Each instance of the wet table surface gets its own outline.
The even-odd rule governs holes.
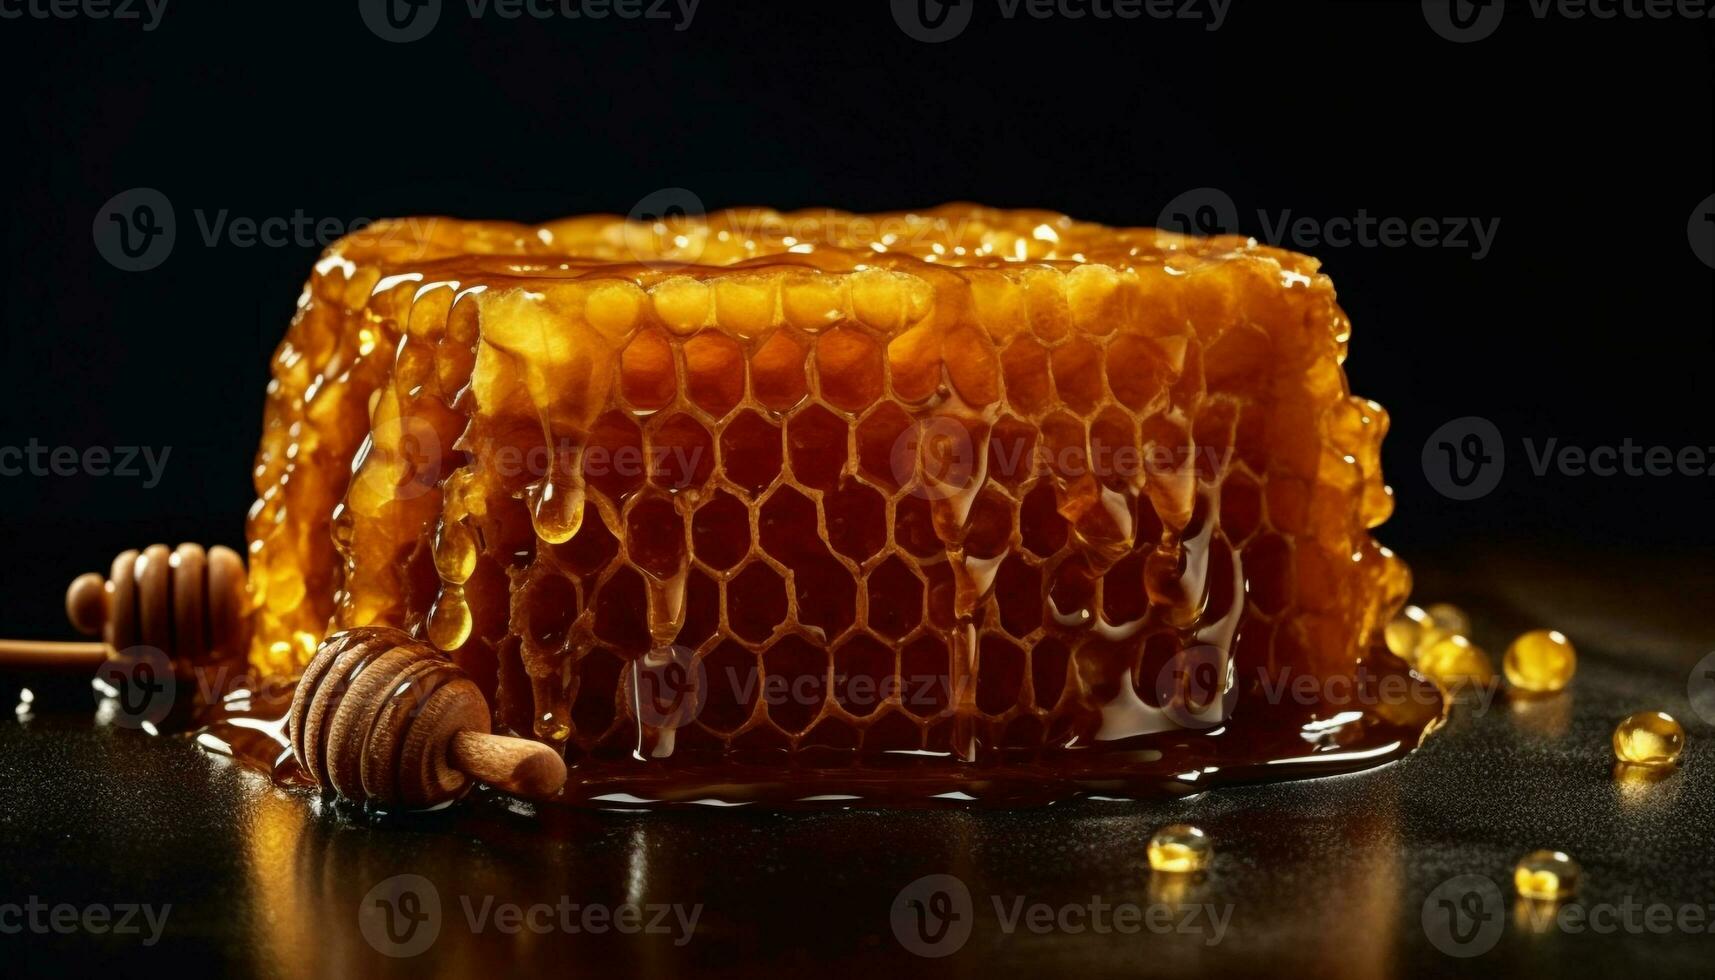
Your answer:
[[[542,812],[489,797],[440,813],[374,822],[303,792],[284,790],[183,738],[156,737],[95,722],[82,683],[38,681],[33,709],[0,724],[0,949],[6,973],[87,975],[98,969],[277,975],[650,975],[713,974],[1168,975],[1275,974],[1356,977],[1473,972],[1554,976],[1708,975],[1715,961],[1715,659],[1698,664],[1713,649],[1710,573],[1687,566],[1672,593],[1645,602],[1620,586],[1647,571],[1608,564],[1451,561],[1419,574],[1419,599],[1460,601],[1475,614],[1477,639],[1496,655],[1522,629],[1550,625],[1572,635],[1583,656],[1572,690],[1542,701],[1470,696],[1418,755],[1377,771],[1300,782],[1228,788],[1172,802],[1079,802],[1028,810]],[[1682,764],[1655,779],[1615,773],[1608,738],[1617,719],[1640,709],[1664,709],[1684,721],[1690,737]],[[1510,879],[1516,858],[1542,846],[1569,851],[1585,871],[1578,899],[1556,909],[1518,903]],[[1192,880],[1149,873],[1143,846],[1157,826],[1178,820],[1202,826],[1218,849],[1209,872]]]

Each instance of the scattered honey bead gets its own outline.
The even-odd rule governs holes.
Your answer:
[[[1544,693],[1560,691],[1568,685],[1575,673],[1577,662],[1575,649],[1562,633],[1552,630],[1535,630],[1521,635],[1507,649],[1503,658],[1503,671],[1508,682],[1514,689],[1534,693]]]
[[[1547,849],[1541,849],[1529,853],[1519,860],[1514,870],[1515,889],[1521,898],[1543,901],[1552,901],[1569,897],[1577,893],[1580,884],[1581,867],[1564,852]]]
[[[1455,635],[1445,637],[1420,650],[1415,666],[1424,674],[1444,687],[1455,687],[1467,684],[1486,684],[1492,682],[1495,675],[1492,663],[1486,652],[1463,636]]]
[[[1449,634],[1460,635],[1469,635],[1472,629],[1472,625],[1469,615],[1458,606],[1448,603],[1435,603],[1424,609],[1432,626]]]
[[[1426,629],[1431,624],[1428,614],[1422,609],[1414,605],[1408,605],[1384,627],[1384,639],[1389,649],[1397,656],[1408,661],[1414,660]]]
[[[1636,712],[1621,721],[1613,733],[1612,742],[1616,758],[1621,762],[1643,766],[1668,766],[1677,763],[1683,750],[1685,735],[1683,727],[1667,713],[1656,711]]]
[[[1200,828],[1187,824],[1173,824],[1161,828],[1150,839],[1147,850],[1149,863],[1153,871],[1176,874],[1187,874],[1201,871],[1207,868],[1212,857],[1212,846],[1208,837]]]

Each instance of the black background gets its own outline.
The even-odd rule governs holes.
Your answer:
[[[597,210],[622,213],[660,187],[688,187],[707,205],[899,209],[957,199],[1052,209],[1111,224],[1155,225],[1166,202],[1191,188],[1219,187],[1236,201],[1245,232],[1264,234],[1256,214],[1501,219],[1493,253],[1475,262],[1466,248],[1318,248],[1356,325],[1349,369],[1354,391],[1385,403],[1395,420],[1386,463],[1400,506],[1381,536],[1404,554],[1450,552],[1476,562],[1499,546],[1575,557],[1704,552],[1715,539],[1712,477],[1534,477],[1519,441],[1715,447],[1709,402],[1715,274],[1689,248],[1686,223],[1715,186],[1711,156],[1713,22],[1537,19],[1516,3],[1493,38],[1458,46],[1435,35],[1417,2],[1237,2],[1218,32],[1191,21],[1003,18],[984,0],[960,38],[931,46],[905,36],[884,3],[702,1],[688,30],[656,21],[472,18],[453,0],[426,40],[389,44],[365,29],[354,3],[244,4],[172,0],[154,32],[132,21],[0,19],[0,165],[5,385],[0,385],[0,446],[171,446],[164,480],[24,475],[0,478],[1,587],[11,633],[60,635],[62,581],[150,540],[240,543],[268,361],[319,248],[204,244],[196,216],[354,218],[438,213],[531,221]],[[1501,487],[1478,502],[1454,503],[1431,489],[1418,459],[1427,436],[1445,421],[1470,414],[1495,421],[1510,453]],[[169,259],[151,272],[119,272],[96,252],[91,225],[107,200],[132,187],[157,187],[175,206],[179,238]],[[1674,589],[1674,582],[1615,581],[1615,588]]]

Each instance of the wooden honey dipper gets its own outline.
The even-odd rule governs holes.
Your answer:
[[[66,611],[73,626],[83,633],[103,637],[99,643],[0,640],[0,668],[92,670],[129,648],[141,646],[161,651],[177,667],[235,658],[241,663],[248,642],[245,606],[245,568],[238,554],[222,545],[208,549],[189,543],[171,549],[161,544],[124,552],[114,558],[107,578],[92,572],[77,577],[66,591]]]
[[[386,627],[359,627],[328,636],[306,669],[295,691],[288,722],[292,750],[301,767],[320,784],[355,802],[374,803],[385,809],[419,809],[437,806],[461,796],[474,779],[525,798],[544,798],[560,791],[568,774],[561,754],[543,743],[491,733],[489,706],[477,685],[445,654],[399,630]]]

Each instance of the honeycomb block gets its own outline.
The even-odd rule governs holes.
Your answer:
[[[595,216],[529,226],[422,218],[377,224],[332,246],[317,264],[274,362],[249,529],[257,669],[279,675],[300,669],[326,630],[382,623],[414,632],[450,652],[495,699],[498,726],[563,744],[576,759],[845,763],[918,753],[965,761],[1126,745],[1223,720],[1265,670],[1349,677],[1410,589],[1406,568],[1369,535],[1392,509],[1378,466],[1386,413],[1349,393],[1342,368],[1350,326],[1315,260],[1237,237],[1195,238],[1149,229],[1111,229],[1048,213],[950,206],[909,214],[736,211],[643,224]],[[695,710],[652,721],[636,679],[662,663],[698,677]],[[1211,703],[1173,705],[1188,665],[1227,679]]]

